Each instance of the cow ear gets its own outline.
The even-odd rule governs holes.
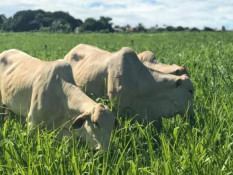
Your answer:
[[[71,131],[73,127],[73,129],[78,129],[82,127],[85,122],[90,116],[90,114],[88,113],[84,113],[80,115],[74,120],[74,121],[71,126],[69,130]]]
[[[177,79],[175,83],[176,88],[178,88],[182,83],[182,79]]]

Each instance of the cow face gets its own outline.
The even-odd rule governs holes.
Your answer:
[[[193,85],[191,81],[187,75],[186,74],[181,76],[176,80],[175,84],[174,93],[172,94],[174,97],[174,103],[176,103],[180,104],[177,110],[177,114],[178,113],[182,115],[188,112],[188,115],[193,117],[194,115],[193,107],[194,89]]]
[[[194,89],[193,85],[191,81],[187,75],[177,76],[172,76],[171,74],[172,79],[171,84],[158,92],[160,101],[156,104],[159,108],[161,112],[161,116],[166,117],[166,118],[174,116],[175,114],[179,114],[184,115],[187,111],[189,116],[193,117],[194,116],[193,105]]]
[[[102,149],[106,151],[108,148],[109,143],[112,130],[116,127],[117,121],[111,111],[105,106],[101,104],[97,104],[90,112],[81,114],[81,115],[76,118],[72,125],[72,127],[74,130],[74,134],[81,137],[81,138],[87,142],[87,144],[91,146],[96,149]]]

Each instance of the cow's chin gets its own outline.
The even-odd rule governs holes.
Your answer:
[[[103,144],[105,143],[101,142],[97,139],[96,139],[95,135],[94,138],[92,135],[90,139],[89,137],[90,140],[87,141],[90,146],[95,150],[100,150],[107,151],[108,149],[108,144]]]
[[[106,149],[105,149],[99,144],[93,148],[97,151],[101,150],[106,151],[108,150]]]
[[[97,140],[98,139],[95,139],[92,135],[92,134],[87,132],[85,127],[81,127],[83,128],[77,129],[75,131],[75,135],[78,139],[79,137],[83,143],[85,143],[92,148],[96,150],[102,149],[101,143],[100,145]]]
[[[91,140],[87,141],[87,144],[91,146],[94,150],[99,151],[97,150],[102,150],[106,152],[108,150],[107,147],[102,146],[102,144],[101,144],[97,141],[95,139],[91,141],[89,141]]]
[[[91,141],[93,142],[87,142],[89,146],[90,145],[94,150],[98,150],[102,149],[102,148],[101,144],[99,144],[95,141]]]
[[[193,107],[191,106],[189,106],[185,108],[184,109],[179,111],[175,111],[169,115],[170,116],[166,118],[169,118],[174,117],[178,115],[184,116],[185,115],[186,115],[191,118],[194,118],[195,114],[194,113]]]
[[[88,145],[95,150],[102,150],[106,151],[107,150],[103,145],[101,142],[99,142],[95,135],[92,133],[86,133],[85,138],[83,138],[87,144]]]
[[[161,111],[160,116],[164,118],[171,118],[176,116],[179,115],[183,116],[185,114],[185,110],[183,110],[179,109],[176,105],[175,107],[171,107],[169,111],[169,108],[168,108],[165,110]]]

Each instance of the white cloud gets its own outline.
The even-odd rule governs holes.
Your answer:
[[[75,17],[84,20],[89,17],[99,18],[99,16],[109,16],[113,18],[113,24],[125,25],[128,24],[134,26],[141,22],[147,27],[155,26],[157,24],[160,26],[166,25],[194,27],[202,28],[205,26],[216,28],[221,28],[222,24],[228,28],[233,29],[233,3],[228,0],[110,0],[87,0],[83,1],[71,0],[33,0],[35,1],[21,0],[10,1],[8,0],[1,0],[0,7],[0,14],[3,13],[10,17],[19,10],[34,9],[42,9],[46,11],[54,11],[61,10],[69,13]]]

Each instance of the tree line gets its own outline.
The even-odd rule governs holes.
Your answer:
[[[112,18],[108,17],[104,17],[102,16],[97,20],[93,18],[88,18],[83,21],[81,19],[77,19],[72,16],[68,13],[62,11],[50,12],[46,12],[42,10],[26,10],[22,11],[18,11],[11,17],[7,18],[4,14],[0,14],[0,31],[5,32],[26,32],[31,31],[54,32],[68,33],[73,32],[101,32],[105,33],[112,32],[149,32],[154,33],[152,32],[171,31],[201,31],[197,28],[190,28],[179,26],[178,27],[168,26],[158,27],[157,25],[148,29],[144,27],[142,23],[140,23],[135,27],[131,27],[130,25],[122,26],[117,25],[113,27]],[[216,30],[209,27],[206,27],[202,30],[207,31],[214,31]],[[223,25],[221,30],[227,30]]]
[[[51,32],[62,32],[66,33],[71,32],[76,32],[74,31],[78,30],[81,32],[87,31],[94,32],[113,32],[112,23],[109,22],[113,19],[106,17],[100,17],[99,21],[94,19],[95,18],[88,18],[83,22],[82,20],[74,18],[74,17],[69,14],[65,12],[60,11],[52,12],[46,12],[42,10],[26,10],[24,11],[19,11],[13,15],[14,16],[8,18],[3,14],[0,15],[0,31],[11,32],[9,31],[18,32],[36,31]]]

